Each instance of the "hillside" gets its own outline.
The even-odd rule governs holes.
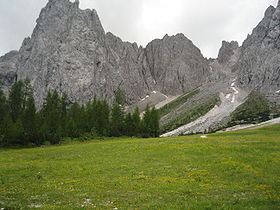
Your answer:
[[[87,209],[91,208],[104,209],[203,209],[221,208],[228,209],[278,209],[280,204],[279,189],[280,123],[272,126],[249,130],[208,135],[208,138],[200,138],[200,135],[151,139],[101,139],[86,143],[79,143],[67,145],[25,149],[0,149],[0,208],[22,208],[26,209],[39,208],[46,208],[63,209],[67,208],[80,209]]]

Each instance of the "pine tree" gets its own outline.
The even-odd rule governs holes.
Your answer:
[[[149,106],[148,105],[145,109],[143,118],[142,123],[142,137],[147,138],[151,136],[151,126],[150,128],[151,120],[151,115]]]
[[[151,109],[147,106],[145,110],[145,111],[142,123],[142,135],[144,138],[151,137],[158,137],[159,135],[159,115],[158,111],[154,108]]]
[[[136,136],[140,136],[141,134],[141,124],[140,112],[138,108],[138,106],[134,111],[132,115],[132,120],[133,124],[132,122],[133,128],[133,135]]]
[[[12,145],[19,144],[23,144],[22,139],[24,130],[22,124],[21,120],[19,119],[15,122],[13,122],[12,117],[9,113],[5,116],[4,123],[4,134],[3,143],[6,145]]]
[[[79,137],[82,133],[82,129],[81,112],[81,108],[79,104],[78,103],[74,103],[74,104],[70,106],[68,114],[67,123],[67,132],[69,137]]]
[[[96,126],[95,124],[96,131],[99,136],[108,136],[109,132],[109,122],[110,110],[109,106],[105,100],[98,100],[96,108],[98,115],[96,115]]]
[[[150,126],[151,134],[150,132],[151,137],[158,137],[159,135],[159,115],[158,110],[157,110],[154,108],[153,107],[150,113]]]
[[[119,137],[125,134],[124,129],[125,131],[124,118],[124,112],[123,105],[125,100],[125,96],[124,92],[120,89],[118,88],[115,92],[115,99],[112,108],[111,112],[110,131],[111,136]]]
[[[124,134],[123,129],[124,131],[124,112],[122,106],[120,104],[114,103],[112,108],[111,115],[110,130],[111,136],[119,137],[120,136]]]
[[[0,90],[0,133],[1,131],[1,125],[3,124],[4,118],[6,114],[8,111],[7,109],[6,98],[1,88]],[[0,134],[1,136],[1,132]]]
[[[25,144],[26,143],[32,142],[33,143],[38,143],[38,139],[37,138],[38,136],[37,131],[38,129],[36,121],[36,109],[34,100],[33,96],[29,96],[26,103],[24,113],[23,111],[22,117],[21,119],[23,123]]]
[[[23,112],[24,106],[24,94],[23,87],[24,89],[24,84],[22,81],[18,81],[12,86],[10,91],[9,94],[8,102],[9,104],[9,109],[12,119],[14,123],[19,119],[22,112]]]
[[[126,114],[125,119],[125,133],[127,136],[131,136],[131,137],[135,135],[135,131],[133,119],[131,113],[127,113],[129,114]]]
[[[61,129],[60,114],[60,99],[58,94],[57,91],[52,92],[54,93],[49,92],[45,100],[43,107],[41,111],[41,119],[43,123],[43,124],[41,128],[41,132],[44,137],[45,140],[49,141],[53,144],[55,144],[59,142],[62,133]]]
[[[4,140],[4,120],[8,112],[8,106],[7,108],[6,98],[1,88],[0,90],[0,144],[5,143],[3,142]]]
[[[67,113],[68,109],[67,111],[69,104],[68,97],[66,93],[63,93],[63,94],[60,101],[60,126],[62,130],[62,135],[65,136],[66,134],[66,127]]]

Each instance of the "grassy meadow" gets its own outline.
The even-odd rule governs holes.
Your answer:
[[[26,149],[0,149],[0,209],[31,209],[35,208],[52,209],[192,209],[280,209],[280,124],[253,130],[246,130],[235,132],[210,134],[206,139],[200,139],[200,135],[150,139],[134,139],[130,138],[110,139],[65,145]]]

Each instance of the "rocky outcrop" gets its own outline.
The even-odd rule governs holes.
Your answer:
[[[280,90],[280,20],[280,1],[277,7],[270,6],[266,11],[263,19],[257,26],[244,42],[241,49],[241,54],[237,64],[238,64],[238,79],[239,85],[245,88],[250,89],[254,89],[258,90],[264,94],[269,97],[270,100],[280,103],[280,95],[276,92]]]
[[[8,53],[1,57],[0,58],[0,88],[1,86],[4,90],[6,93],[11,86],[17,79],[16,67],[16,63],[18,56],[18,52],[16,51],[12,51]]]
[[[230,61],[231,57],[235,54],[235,52],[239,47],[239,46],[238,42],[234,41],[230,42],[224,41],[222,42],[222,46],[219,51],[218,57],[217,59],[219,63],[224,64]]]
[[[158,90],[165,94],[178,95],[198,87],[205,82],[207,78],[210,74],[209,71],[209,67],[206,59],[202,55],[199,49],[187,38],[182,34],[178,34],[175,36],[170,36],[166,35],[163,39],[159,40],[160,39],[155,40],[148,44],[145,50],[148,68],[150,69],[157,91]]]

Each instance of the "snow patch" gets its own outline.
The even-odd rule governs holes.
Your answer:
[[[149,95],[146,95],[145,98],[141,99],[141,101],[143,101],[150,97]]]
[[[231,85],[231,87],[234,87],[235,86],[235,82],[234,81]]]
[[[156,94],[157,92],[156,91],[152,91],[152,93]]]
[[[280,93],[280,90],[279,90],[277,91],[276,92],[276,93]]]
[[[231,102],[232,103],[236,102],[235,101],[235,95],[233,95]]]
[[[231,95],[232,94],[227,94],[226,97],[226,99],[229,99]]]
[[[161,94],[165,97],[168,98],[168,96],[164,94]]]
[[[201,138],[207,138],[207,136],[205,135],[201,136],[199,137]]]

